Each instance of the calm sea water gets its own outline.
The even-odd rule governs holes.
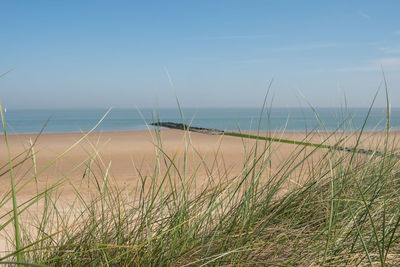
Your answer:
[[[350,130],[359,130],[364,122],[367,115],[368,109],[364,108],[352,108],[347,110],[331,108],[317,108],[318,116],[310,109],[304,108],[273,108],[268,115],[265,110],[261,120],[261,130],[288,131],[335,130],[345,129]],[[10,134],[23,133],[38,133],[49,117],[50,120],[44,131],[48,133],[77,132],[90,130],[105,113],[107,109],[78,110],[9,110],[5,113],[7,129]],[[191,122],[193,126],[231,130],[257,130],[260,119],[260,108],[219,108],[197,109],[185,108],[183,111],[186,124]],[[101,131],[142,130],[146,129],[146,122],[150,123],[158,119],[162,121],[183,122],[179,110],[170,108],[154,110],[150,109],[143,109],[139,111],[135,109],[113,109],[96,130]],[[366,124],[366,130],[379,130],[385,128],[386,108],[374,108],[371,113]],[[391,129],[400,130],[400,108],[391,109]]]

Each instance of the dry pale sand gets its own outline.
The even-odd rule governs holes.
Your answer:
[[[77,187],[83,183],[88,176],[84,176],[85,170],[90,163],[93,170],[89,177],[95,178],[101,181],[105,174],[106,169],[110,165],[110,175],[118,186],[122,188],[132,188],[136,186],[140,176],[144,177],[152,174],[159,145],[155,133],[147,131],[133,131],[129,132],[114,132],[92,133],[62,157],[54,162],[57,157],[68,149],[85,134],[79,133],[57,134],[41,134],[33,147],[36,154],[36,171],[40,173],[37,178],[37,183],[32,182],[22,188],[18,195],[22,199],[35,195],[37,188],[41,190],[64,177],[62,196],[66,198],[74,192],[71,184]],[[175,157],[179,169],[183,170],[183,155],[186,148],[188,152],[187,165],[187,174],[189,175],[196,171],[198,177],[207,181],[206,177],[211,175],[215,180],[224,177],[232,177],[239,174],[242,169],[246,156],[253,147],[256,142],[233,137],[209,135],[194,133],[185,136],[184,131],[174,130],[162,130],[160,136],[163,152],[171,158]],[[273,152],[271,169],[276,171],[294,152],[301,150],[297,146],[286,144],[275,144],[270,148]],[[13,157],[21,153],[28,148],[30,140],[35,141],[36,135],[23,134],[9,136],[11,152]],[[14,174],[19,183],[18,187],[33,177],[35,172],[32,159],[15,168]],[[0,135],[0,159],[1,173],[7,170],[8,157],[4,137]],[[382,134],[376,133],[367,133],[363,138],[363,147],[368,148],[377,144],[381,138]],[[306,133],[274,133],[274,137],[302,140],[306,137]],[[0,197],[5,195],[10,190],[9,181],[9,172],[1,177]],[[329,134],[315,134],[307,139],[317,143],[324,140]],[[325,150],[321,149],[320,153],[316,153],[311,159],[314,163]],[[328,143],[333,143],[340,137],[337,133],[329,139]],[[16,164],[26,157],[26,152],[12,163]],[[348,144],[354,143],[355,137],[352,137]],[[259,146],[263,147],[265,142],[259,141]],[[391,137],[396,137],[398,133],[393,133]],[[91,164],[89,158],[94,158]],[[312,147],[306,150],[311,151]]]

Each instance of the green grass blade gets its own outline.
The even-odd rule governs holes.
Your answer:
[[[16,192],[14,172],[12,158],[9,144],[7,131],[3,109],[1,103],[0,104],[0,111],[2,123],[5,139],[7,150],[9,165],[11,184],[12,196],[11,194],[13,206],[14,233],[15,237],[15,245],[17,251],[21,248],[21,236],[19,223],[18,216],[18,209]],[[22,262],[22,255],[21,253],[17,253],[17,260],[18,262]]]

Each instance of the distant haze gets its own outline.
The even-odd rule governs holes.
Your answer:
[[[382,68],[386,75],[393,107],[400,107],[400,22],[399,16],[400,4],[399,0],[377,1],[271,1],[207,0],[201,1],[14,1],[2,2],[0,6],[0,74],[14,69],[0,79],[0,100],[7,109],[32,108],[89,108],[118,107],[124,108],[145,107],[176,107],[175,95],[183,107],[261,107],[269,83],[273,79],[270,95],[274,107],[306,106],[308,101],[316,107],[333,107],[347,104],[353,107],[368,107],[383,79]],[[385,105],[385,91],[381,89],[375,105],[381,107]]]

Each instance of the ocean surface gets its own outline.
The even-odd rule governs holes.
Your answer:
[[[360,130],[367,117],[368,108],[351,108],[347,109],[333,108],[318,108],[316,114],[311,108],[273,108],[269,111],[265,109],[261,117],[261,108],[183,108],[183,117],[177,108],[161,108],[157,110],[149,109],[113,109],[95,130],[98,131],[112,131],[145,130],[151,122],[156,121],[185,122],[193,126],[219,129],[224,130],[255,130],[286,131],[313,131],[317,130],[328,131],[351,131]],[[30,133],[39,133],[44,125],[49,120],[43,131],[47,133],[57,133],[89,131],[102,117],[106,113],[107,109],[88,109],[32,110],[17,110],[9,109],[5,112],[6,126],[9,134]],[[371,112],[366,123],[365,130],[370,131],[384,129],[386,124],[386,108],[374,108]],[[390,115],[391,130],[400,130],[400,108],[393,108]],[[4,127],[0,126],[1,133]]]

